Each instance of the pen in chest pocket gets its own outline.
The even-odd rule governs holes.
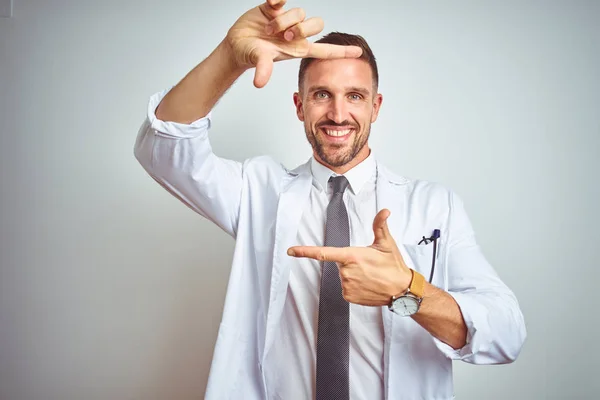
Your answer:
[[[424,244],[426,245],[432,242],[433,242],[433,248],[432,263],[430,275],[429,279],[429,283],[431,283],[433,278],[435,267],[436,262],[437,244],[439,237],[440,239],[441,233],[439,229],[435,229],[432,234],[431,237],[427,238],[423,236],[421,241],[419,241],[418,245]]]

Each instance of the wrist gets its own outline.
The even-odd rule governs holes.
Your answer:
[[[215,57],[222,69],[221,69],[223,73],[231,77],[235,80],[246,71],[250,67],[241,65],[236,55],[230,40],[226,37],[225,39],[221,41],[213,53],[214,58]]]
[[[407,268],[402,268],[395,272],[393,276],[389,276],[387,280],[387,285],[382,286],[380,294],[383,302],[383,304],[389,304],[390,300],[395,296],[401,295],[407,291],[410,286],[412,279],[412,270],[406,267]]]
[[[404,293],[409,288],[413,278],[413,271],[407,267],[401,267],[397,275],[397,278],[394,283],[392,289],[392,293],[389,293],[390,296],[398,295],[400,293]]]
[[[400,315],[405,316],[413,315],[418,312],[425,293],[425,279],[421,274],[414,270],[410,269],[411,275],[411,280],[407,288],[393,296],[388,306],[388,308],[392,311]]]

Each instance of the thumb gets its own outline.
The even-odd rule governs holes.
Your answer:
[[[383,209],[378,212],[375,218],[373,223],[374,239],[374,245],[380,245],[387,244],[391,240],[393,240],[387,224],[387,220],[391,213],[388,209]]]
[[[258,88],[264,87],[270,78],[272,73],[273,67],[273,60],[265,55],[261,55],[258,59],[256,65],[254,80],[254,86]]]

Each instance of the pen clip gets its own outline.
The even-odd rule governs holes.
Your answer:
[[[431,237],[428,237],[422,236],[422,238],[418,243],[418,245],[424,244],[426,245],[440,238],[441,234],[441,231],[438,229],[434,229],[433,233],[432,233]]]

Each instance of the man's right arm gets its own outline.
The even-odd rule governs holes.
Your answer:
[[[150,176],[171,194],[194,211],[213,222],[234,238],[236,237],[243,181],[243,163],[222,158],[213,153],[208,134],[211,122],[210,114],[187,124],[162,120],[156,117],[155,111],[159,105],[169,92],[155,93],[150,99],[146,118],[139,130],[134,149],[135,157]]]
[[[228,40],[223,40],[213,52],[161,98],[158,94],[151,99],[147,118],[139,132],[135,148],[135,156],[151,177],[170,193],[196,212],[215,223],[232,237],[236,236],[240,201],[243,182],[242,175],[242,163],[217,157],[213,152],[208,137],[210,118],[206,118],[217,102],[245,69],[236,65]]]
[[[236,236],[243,182],[243,163],[218,157],[213,153],[208,137],[210,125],[210,111],[227,90],[245,70],[255,67],[254,86],[263,87],[270,78],[274,62],[288,59],[305,57],[322,58],[360,57],[362,50],[355,46],[342,46],[320,43],[310,43],[306,38],[319,33],[323,28],[323,21],[319,18],[305,19],[305,12],[299,8],[284,10],[285,0],[269,0],[243,14],[230,29],[226,37],[208,57],[184,77],[179,83],[166,93],[156,94],[151,98],[146,119],[139,131],[135,146],[135,156],[148,174],[173,195],[195,211],[214,222],[232,236]]]

